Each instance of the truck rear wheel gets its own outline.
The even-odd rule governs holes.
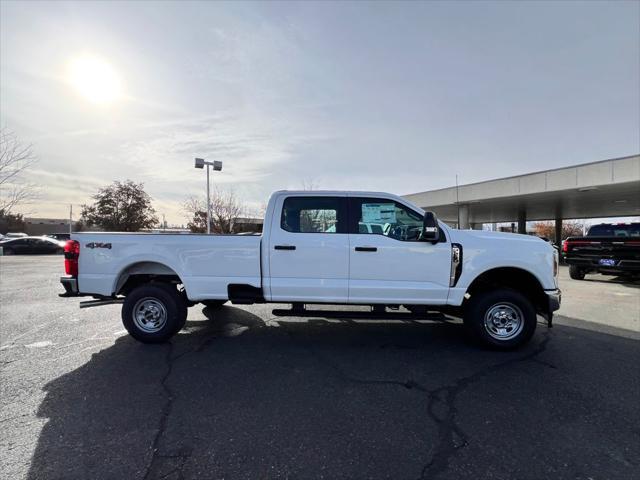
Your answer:
[[[159,283],[139,286],[129,293],[125,299],[122,309],[122,319],[124,327],[133,338],[144,343],[158,343],[165,342],[175,334],[184,326],[187,316],[187,308],[186,304],[175,287],[165,284]]]
[[[585,277],[585,273],[583,269],[576,265],[570,265],[569,268],[569,274],[571,279],[578,280],[583,280]]]
[[[504,349],[514,349],[528,342],[534,334],[537,324],[536,311],[530,300],[517,291],[509,289],[494,290],[474,293],[465,308],[464,319],[464,324],[473,336],[484,344],[493,348]]]

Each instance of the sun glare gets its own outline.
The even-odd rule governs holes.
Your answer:
[[[71,61],[69,69],[69,78],[70,82],[81,95],[91,102],[99,104],[108,104],[118,99],[121,94],[121,84],[120,79],[117,74],[110,64],[98,58],[89,56],[84,56]]]

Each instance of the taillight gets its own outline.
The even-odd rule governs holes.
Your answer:
[[[598,245],[602,242],[591,241],[581,240],[566,240],[563,244],[563,253],[567,253],[570,247],[592,245]]]
[[[78,241],[74,240],[68,240],[64,247],[64,254],[65,262],[64,260],[65,270],[66,274],[76,277],[78,276],[78,261],[80,250],[80,245]]]

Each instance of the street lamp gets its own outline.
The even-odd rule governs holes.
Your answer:
[[[195,168],[203,169],[206,164],[207,170],[207,234],[210,234],[210,219],[211,215],[210,200],[210,183],[209,176],[210,166],[213,166],[214,171],[222,171],[222,161],[216,161],[210,162],[200,158],[195,158]]]

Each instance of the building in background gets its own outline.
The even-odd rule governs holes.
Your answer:
[[[69,233],[69,219],[58,219],[46,218],[28,217],[24,219],[25,225],[25,233],[31,236],[38,236],[57,233]],[[74,221],[72,224],[72,230],[76,231],[78,222]]]
[[[263,228],[263,218],[258,218],[238,217],[234,219],[232,229],[234,233],[261,233]]]

